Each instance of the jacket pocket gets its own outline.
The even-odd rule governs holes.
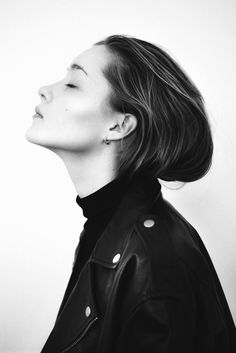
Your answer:
[[[50,352],[61,353],[70,352],[75,345],[79,344],[81,340],[85,337],[92,328],[94,324],[98,319],[98,315],[92,288],[91,275],[91,263],[87,262],[83,268],[77,281],[71,293],[55,323],[54,327],[47,340],[41,352],[42,353],[52,353]]]

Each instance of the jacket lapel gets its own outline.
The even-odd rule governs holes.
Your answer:
[[[89,328],[97,319],[97,311],[94,299],[94,293],[92,292],[91,273],[91,267],[86,263],[81,272],[77,283],[74,287],[69,297],[56,321],[55,325],[45,344],[41,353],[49,353],[54,352],[63,353],[65,352],[79,343]]]

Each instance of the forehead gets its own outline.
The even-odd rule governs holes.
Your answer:
[[[71,65],[76,63],[83,67],[85,71],[86,71],[88,75],[88,79],[95,80],[103,78],[105,80],[104,76],[102,72],[102,69],[106,67],[108,63],[112,61],[112,55],[104,45],[94,45],[94,46],[86,50],[81,53],[72,61]]]

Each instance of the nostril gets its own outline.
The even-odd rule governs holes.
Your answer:
[[[38,93],[40,96],[41,97],[45,98],[45,96],[42,90],[42,89],[41,87],[38,91]]]
[[[51,102],[52,97],[52,93],[50,87],[48,86],[43,86],[39,88],[38,93],[41,98],[42,99],[49,102],[50,100]]]

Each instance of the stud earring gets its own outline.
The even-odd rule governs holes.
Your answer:
[[[104,140],[106,144],[110,144],[111,141],[108,139],[107,140],[107,136],[105,140]]]

